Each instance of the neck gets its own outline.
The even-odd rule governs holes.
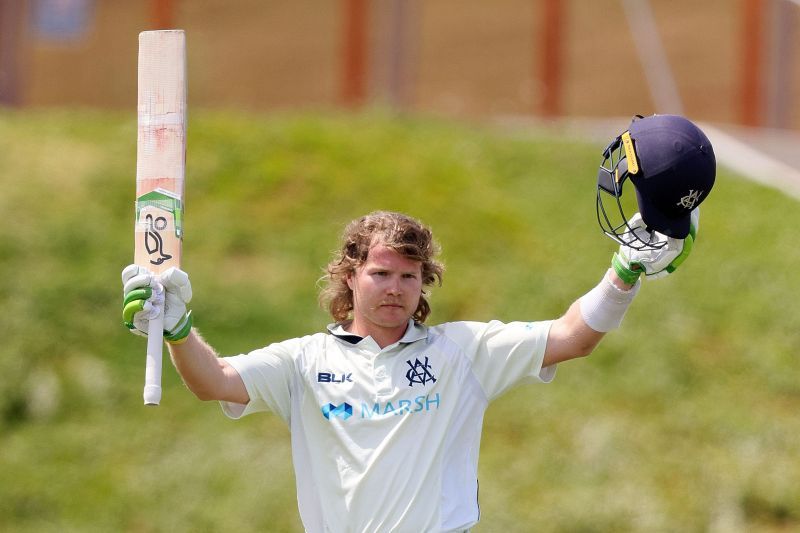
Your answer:
[[[381,349],[397,342],[403,337],[408,327],[408,322],[402,325],[395,327],[388,327],[374,326],[370,327],[364,324],[356,318],[348,325],[344,329],[349,332],[362,337],[371,337]]]

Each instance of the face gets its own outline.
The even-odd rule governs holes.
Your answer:
[[[422,293],[422,263],[407,258],[381,244],[377,244],[370,249],[366,262],[347,278],[348,285],[353,292],[354,304],[354,318],[349,330],[354,333],[364,336],[371,335],[379,344],[387,345],[400,339],[405,331],[409,319],[417,309]]]

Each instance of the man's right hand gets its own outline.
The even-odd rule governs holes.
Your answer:
[[[123,295],[123,322],[132,333],[147,336],[149,320],[156,317],[163,309],[164,315],[164,337],[167,342],[178,343],[185,341],[191,331],[192,323],[191,312],[186,308],[192,297],[191,285],[187,273],[174,267],[167,270],[159,276],[138,265],[129,265],[122,271]]]

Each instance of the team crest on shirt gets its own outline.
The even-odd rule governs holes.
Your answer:
[[[429,383],[435,383],[437,380],[432,371],[429,363],[429,359],[426,355],[423,362],[417,357],[413,363],[409,360],[406,361],[409,368],[406,374],[410,386],[414,386],[416,384],[420,384],[424,386]]]

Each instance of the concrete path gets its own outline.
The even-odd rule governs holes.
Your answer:
[[[759,183],[776,188],[800,200],[800,137],[797,133],[768,130],[748,129],[728,126],[724,127],[715,126],[705,123],[698,123],[712,143],[719,164],[725,166],[733,171]]]

